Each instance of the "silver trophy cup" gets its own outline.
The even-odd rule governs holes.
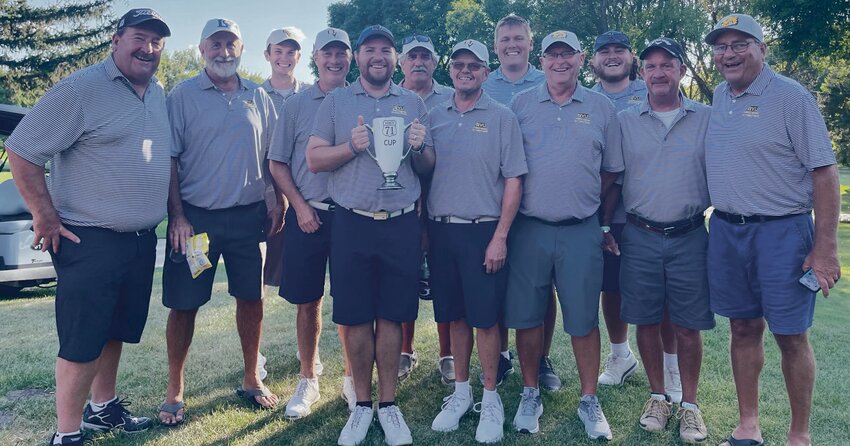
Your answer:
[[[410,148],[404,152],[404,133],[411,124],[405,125],[403,117],[379,117],[373,119],[372,126],[364,125],[372,133],[374,142],[374,154],[367,148],[366,152],[376,161],[381,170],[384,177],[384,182],[377,190],[396,190],[405,188],[397,182],[398,170],[403,160],[410,152]]]

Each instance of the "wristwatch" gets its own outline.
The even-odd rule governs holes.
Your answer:
[[[611,227],[608,225],[602,225],[600,227],[603,234],[606,234],[611,232]]]

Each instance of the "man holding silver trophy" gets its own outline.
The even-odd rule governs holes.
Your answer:
[[[426,127],[428,123],[426,106],[419,96],[394,84],[391,79],[397,60],[393,34],[383,26],[373,25],[362,30],[356,45],[355,60],[362,75],[351,86],[330,92],[319,108],[315,125],[307,147],[307,164],[312,172],[331,172],[327,187],[331,198],[337,204],[331,236],[331,285],[334,291],[333,322],[346,326],[347,336],[344,340],[352,371],[358,401],[339,437],[338,445],[354,445],[363,441],[373,418],[373,404],[371,400],[371,373],[373,364],[377,364],[379,384],[378,417],[388,445],[412,444],[412,436],[395,401],[401,342],[401,322],[415,320],[418,312],[418,284],[420,260],[420,225],[414,209],[421,190],[415,170],[425,173],[434,167],[435,155]],[[375,137],[371,138],[367,121],[371,122]]]

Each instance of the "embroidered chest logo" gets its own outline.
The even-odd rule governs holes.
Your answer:
[[[588,113],[577,113],[575,120],[576,123],[586,124],[590,124],[591,123],[590,114]]]
[[[472,130],[476,132],[485,133],[489,132],[487,126],[485,122],[476,122],[473,127]]]
[[[256,109],[256,105],[253,99],[249,99],[247,100],[243,100],[243,107],[246,109]]]
[[[745,117],[753,118],[757,118],[759,117],[759,113],[758,106],[752,105],[753,106],[749,106],[744,110],[743,115]]]
[[[406,116],[408,114],[407,113],[404,106],[402,105],[394,105],[392,108],[391,113],[394,114]]]
[[[641,102],[642,100],[642,98],[640,96],[636,95],[630,97],[628,103],[631,104],[636,104]]]

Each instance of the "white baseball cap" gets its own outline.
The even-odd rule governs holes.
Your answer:
[[[233,20],[222,18],[215,18],[207,21],[201,34],[201,39],[202,41],[207,39],[217,32],[225,31],[235,35],[238,39],[242,39],[241,33],[238,25]]]
[[[489,53],[487,47],[482,43],[473,39],[467,39],[457,43],[452,49],[450,58],[453,58],[460,51],[466,50],[470,52],[483,63],[489,64]]]
[[[283,42],[290,41],[294,43],[299,50],[302,48],[298,40],[298,36],[286,29],[274,29],[269,35],[267,39],[267,46],[269,45],[282,44]]]

